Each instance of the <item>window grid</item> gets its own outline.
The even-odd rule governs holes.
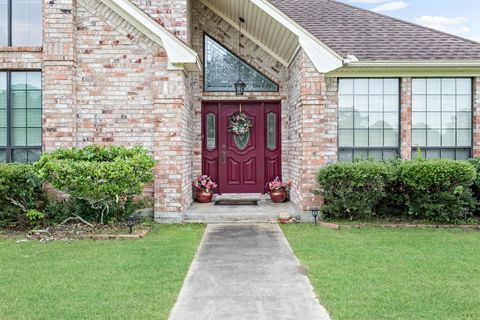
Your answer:
[[[358,158],[365,158],[388,159],[398,157],[400,150],[400,118],[399,114],[400,104],[400,83],[398,78],[361,78],[351,79],[345,78],[339,80],[339,99],[351,97],[353,100],[353,106],[346,108],[339,103],[339,159],[342,161],[352,161]],[[352,131],[352,142],[350,147],[341,142],[343,136],[342,131]],[[350,113],[352,117],[351,122],[351,127],[345,126],[341,123],[342,118]],[[357,143],[357,132],[363,132],[362,135],[366,136],[366,142],[364,146]],[[381,143],[373,142],[372,137],[376,132],[381,133]],[[348,92],[348,86],[346,82],[349,82],[351,87],[350,93],[346,93],[342,89],[342,84],[346,84]],[[365,111],[365,105],[363,105],[364,110],[358,108],[362,99],[367,102]],[[381,99],[381,108],[371,102],[375,100]],[[358,81],[362,81],[364,88],[357,88]],[[395,119],[394,123],[386,121],[388,116],[392,117],[389,120]],[[376,116],[377,122],[373,124],[372,117]],[[386,81],[391,81],[387,91]],[[395,142],[387,141],[393,137],[395,137]],[[381,81],[381,90],[378,92],[378,86]],[[380,127],[376,124],[379,120],[382,123]],[[362,119],[362,113],[366,115],[366,119]],[[372,83],[377,85],[376,91]],[[393,82],[395,85],[392,91]],[[388,138],[387,133],[391,133]],[[363,120],[364,124],[360,125]],[[391,104],[393,100],[395,104]]]
[[[449,158],[457,160],[467,159],[471,157],[473,136],[472,131],[473,112],[472,107],[472,80],[469,78],[417,78],[412,80],[412,157],[416,157],[417,149],[421,149],[423,157],[428,158]],[[459,137],[461,132],[466,133],[468,130],[468,144],[462,143]],[[459,120],[461,116],[465,117],[469,120],[467,126],[459,126]],[[430,127],[429,122],[433,120],[435,115],[439,116],[438,126]],[[451,120],[453,115],[454,126],[450,127],[447,123],[447,114],[451,114],[450,118]],[[454,143],[449,143],[446,137],[449,132],[454,134]],[[462,80],[464,85],[468,83],[467,90],[460,90],[459,84]],[[466,98],[467,105],[459,106],[459,98]],[[424,102],[420,109],[416,104],[417,98]],[[447,104],[447,98],[455,102],[453,107]],[[433,101],[435,96],[438,100],[438,105],[428,103]],[[417,135],[426,143],[417,143]],[[425,120],[423,127],[417,124],[423,119]],[[439,135],[437,139],[433,138],[436,131]],[[453,84],[453,90],[445,84]],[[420,134],[423,130],[425,134]]]
[[[41,71],[23,71],[21,72],[0,72],[0,90],[5,90],[5,94],[4,102],[6,99],[5,110],[6,120],[0,123],[6,123],[6,142],[0,140],[0,162],[30,162],[37,161],[41,152],[42,130]],[[21,103],[17,104],[16,100],[13,96],[19,93]],[[18,78],[24,78],[20,82],[21,86],[18,85]],[[35,95],[37,99],[35,102]],[[0,104],[0,111],[2,110]],[[19,140],[19,133],[21,138]]]

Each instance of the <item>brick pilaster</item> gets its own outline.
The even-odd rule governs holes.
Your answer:
[[[473,157],[480,157],[480,77],[476,77],[473,81]]]
[[[412,78],[401,78],[401,98],[400,109],[401,125],[400,129],[401,145],[401,150],[400,154],[402,159],[411,159],[412,149]]]
[[[75,90],[76,56],[76,21],[75,17],[76,9],[76,0],[57,0],[52,4],[44,0],[43,12],[44,16],[43,23],[44,34],[43,39],[43,103],[43,145],[45,150],[52,150],[61,147],[71,147],[75,145],[76,122],[75,117],[76,94]]]

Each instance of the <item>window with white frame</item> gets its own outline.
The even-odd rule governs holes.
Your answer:
[[[419,148],[425,158],[435,158],[466,159],[470,157],[472,152],[472,78],[417,78],[412,80],[412,157],[416,157]]]
[[[400,124],[399,111],[399,78],[375,78],[365,79],[339,79],[339,90],[338,135],[339,161],[351,161],[362,158],[364,159],[371,158],[379,160],[399,157],[399,128]]]

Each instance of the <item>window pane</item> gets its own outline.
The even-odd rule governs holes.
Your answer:
[[[364,149],[358,149],[354,151],[354,160],[364,160],[368,159],[368,151]]]
[[[27,89],[32,90],[41,90],[41,72],[28,72],[27,75]]]
[[[6,150],[0,150],[0,163],[2,163],[6,162]]]
[[[412,115],[412,128],[426,128],[427,124],[426,123],[426,115],[428,115],[424,112],[413,112]]]
[[[35,162],[39,160],[40,158],[40,150],[36,149],[29,149],[27,154],[28,156],[28,162]]]
[[[354,79],[354,94],[368,94],[368,79]]]
[[[348,147],[349,147],[353,146],[353,130],[339,130],[339,146]]]
[[[26,127],[26,123],[27,117],[26,109],[13,109],[11,113],[12,115],[12,127]]]
[[[412,98],[412,111],[425,111],[426,109],[426,96],[424,96],[414,95]]]
[[[439,95],[431,95],[427,96],[427,111],[441,111],[441,96]]]
[[[0,109],[0,128],[8,127],[7,126],[7,110],[5,109]]]
[[[412,79],[412,92],[415,96],[415,94],[419,94],[423,95],[426,94],[426,79]]]
[[[427,132],[427,146],[441,146],[441,130],[439,129],[428,129]]]
[[[417,146],[423,147],[421,146],[426,146],[426,130],[413,130],[412,133],[412,146],[416,147]]]
[[[42,42],[41,32],[42,28],[42,0],[31,0],[29,1],[12,1],[12,46],[41,46]]]
[[[11,96],[11,105],[13,109],[18,108],[26,108],[26,92],[24,91],[12,91]]]
[[[384,94],[393,94],[398,96],[399,92],[399,79],[384,79]]]
[[[370,128],[383,129],[383,113],[380,113],[376,112],[374,113],[370,113],[369,116],[369,126]]]
[[[451,149],[442,149],[441,152],[441,157],[445,159],[455,159],[455,150]]]
[[[41,139],[42,135],[41,130],[40,128],[27,128],[27,145],[30,146],[41,146]]]
[[[7,146],[7,128],[0,128],[0,146],[4,147]]]
[[[205,70],[204,79],[204,88],[206,91],[227,92],[235,92],[234,85],[238,78],[238,69],[241,68],[241,76],[246,84],[245,92],[273,92],[278,91],[278,85],[269,79],[257,70],[253,68],[212,38],[205,35],[205,57],[204,66]]]
[[[364,112],[355,112],[354,117],[354,127],[357,128],[365,129],[368,128],[368,113]]]
[[[27,114],[27,126],[30,127],[41,127],[42,125],[42,114],[40,109],[35,109],[37,110],[29,110]]]
[[[343,95],[348,94],[353,94],[353,79],[340,79],[339,84],[339,94]]]
[[[471,95],[465,96],[467,95],[459,95],[461,96],[457,96],[457,111],[471,111],[472,103],[472,99]]]
[[[471,128],[472,124],[471,119],[471,113],[464,112],[461,112],[457,113],[457,128],[461,129],[470,128]]]
[[[427,94],[431,95],[432,94],[440,94],[441,92],[441,80],[439,79],[427,79]]]
[[[384,146],[395,147],[393,146],[398,146],[398,131],[396,130],[385,130],[384,133]]]
[[[15,146],[26,146],[27,144],[26,133],[26,129],[24,128],[12,128],[12,145]]]
[[[383,158],[386,160],[393,159],[398,157],[398,150],[396,149],[384,149],[383,154]]]
[[[472,93],[472,80],[469,78],[465,79],[456,79],[457,90],[457,94],[462,94],[471,95]]]
[[[455,129],[456,127],[456,114],[451,112],[446,112],[442,113],[442,128],[445,129]]]
[[[394,129],[398,129],[399,127],[399,118],[398,113],[385,113],[384,116],[384,125],[387,130],[387,128]]]
[[[383,95],[383,79],[369,79],[369,93],[372,94],[376,94]]]
[[[454,95],[446,95],[442,96],[442,110],[445,111],[455,111],[456,109],[456,96]]]
[[[470,158],[471,156],[471,150],[469,149],[457,149],[456,152],[456,160],[466,160]]]
[[[385,97],[376,95],[372,95],[370,96],[369,97],[369,111],[374,112],[382,112],[383,110],[384,98]]]
[[[340,112],[339,115],[339,128],[344,129],[349,129],[353,128],[353,112]]]
[[[441,158],[441,149],[429,149],[427,150],[426,151],[426,158],[429,159],[437,159]]]
[[[373,129],[369,130],[369,146],[372,147],[382,147],[383,145],[383,131],[381,130],[371,130]]]
[[[446,129],[448,130],[443,130],[442,142],[442,146],[450,147],[454,147],[456,144],[455,134],[455,130],[453,129],[454,130]]]
[[[268,134],[267,139],[267,147],[272,150],[276,148],[276,114],[274,113],[269,113],[267,116],[267,130]]]
[[[379,161],[383,159],[383,154],[382,150],[369,150],[368,157],[369,159],[373,159],[374,160]]]
[[[386,95],[388,96],[384,96],[384,111],[387,112],[398,112],[399,108],[399,99],[398,95]]]
[[[456,94],[456,83],[455,79],[442,79],[442,94]]]
[[[471,146],[472,143],[471,138],[472,140],[471,134],[471,130],[458,130],[457,133],[457,146]]]
[[[439,112],[430,112],[432,113],[427,113],[427,127],[433,129],[441,128],[441,113]]]
[[[27,150],[22,149],[12,150],[12,160],[13,162],[26,163],[28,162],[28,155]]]
[[[206,124],[207,124],[206,128],[207,138],[207,150],[212,150],[216,148],[216,118],[215,114],[209,113],[206,117],[207,119]]]
[[[4,47],[8,46],[8,1],[6,0],[0,0],[0,47]]]
[[[354,101],[353,95],[349,95],[343,96],[345,95],[340,95],[339,98],[339,111],[353,111]]]
[[[27,86],[27,73],[25,72],[12,72],[11,75],[11,90],[26,90]]]
[[[354,99],[354,109],[355,111],[368,112],[369,98],[368,96],[355,96]]]
[[[339,153],[339,161],[353,161],[353,152],[350,148],[350,150],[340,150]]]
[[[356,147],[368,147],[368,130],[355,130],[354,133],[355,137],[354,138],[354,143]]]

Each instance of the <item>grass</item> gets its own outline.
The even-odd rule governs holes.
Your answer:
[[[283,230],[295,253],[308,270],[308,275],[320,298],[321,302],[330,313],[333,319],[369,319],[480,319],[480,232],[476,231],[427,229],[393,229],[371,228],[334,230],[319,228],[312,225],[285,225]]]
[[[14,239],[0,239],[0,319],[166,319],[175,301],[204,231],[203,225],[162,225],[155,227],[144,240],[127,240],[95,241],[85,240],[68,243],[58,241],[45,244],[37,242],[16,243]]]

